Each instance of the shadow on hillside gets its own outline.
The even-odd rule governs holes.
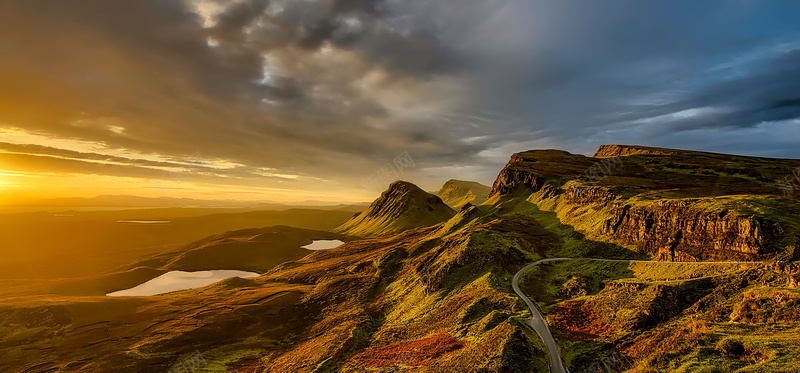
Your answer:
[[[613,243],[603,242],[590,239],[569,225],[562,224],[556,213],[542,210],[535,204],[524,200],[508,200],[496,204],[498,210],[508,213],[521,213],[531,216],[541,223],[543,227],[557,235],[562,241],[561,248],[550,250],[546,253],[548,257],[571,257],[575,258],[584,257],[619,259],[650,260],[649,254],[634,251]]]

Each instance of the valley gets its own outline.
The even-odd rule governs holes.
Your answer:
[[[164,371],[184,357],[199,352],[207,364],[198,371],[259,372],[532,372],[565,371],[642,372],[791,371],[796,361],[800,324],[798,313],[800,268],[795,262],[796,216],[780,212],[797,210],[797,197],[786,197],[770,185],[787,168],[799,162],[638,147],[602,147],[594,158],[550,150],[517,153],[500,173],[483,204],[466,203],[454,210],[439,197],[402,180],[394,183],[363,212],[341,214],[338,223],[313,229],[277,225],[228,231],[163,250],[142,250],[103,275],[43,280],[49,286],[26,287],[13,278],[0,301],[0,366],[28,372],[73,371]],[[233,277],[199,288],[151,296],[106,297],[106,293],[132,287],[170,271],[200,271],[230,269],[256,272],[259,277]],[[581,173],[611,156],[619,158],[603,178],[577,189]],[[329,244],[322,250],[302,249],[316,240]],[[664,180],[685,183],[686,190]],[[156,229],[163,224],[140,224]]]

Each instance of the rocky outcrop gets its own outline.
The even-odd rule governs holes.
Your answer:
[[[672,155],[685,154],[687,151],[678,150],[654,147],[635,146],[623,145],[601,145],[595,154],[593,158],[601,158],[636,155]],[[693,153],[701,153],[699,152],[690,152]]]
[[[660,201],[644,206],[617,205],[610,209],[614,215],[602,224],[602,233],[622,243],[635,246],[638,250],[652,254],[659,260],[678,261],[727,260],[749,260],[756,259],[773,250],[771,246],[782,232],[781,226],[773,221],[745,217],[728,211],[712,212],[699,207],[700,201],[673,200]]]
[[[489,197],[511,194],[520,189],[532,192],[536,192],[546,184],[560,185],[569,180],[579,177],[580,173],[593,165],[592,159],[579,155],[574,155],[568,152],[559,150],[536,150],[514,154],[498,176],[493,184]]]
[[[603,203],[608,203],[620,198],[605,188],[601,187],[584,186],[577,183],[568,183],[565,187],[564,198],[572,203],[578,204]]]
[[[778,256],[790,259],[799,256],[792,250],[800,224],[791,218],[800,208],[795,201],[777,196],[772,180],[799,162],[795,160],[780,160],[668,149],[618,145],[606,145],[600,147],[593,158],[552,150],[522,152],[513,156],[494,182],[491,194],[498,202],[523,198],[544,210],[554,211],[563,224],[571,225],[593,239],[614,243],[653,255],[657,260],[678,261],[726,260],[755,260]]]
[[[507,168],[502,170],[495,182],[494,182],[489,196],[511,194],[516,189],[523,186],[535,192],[541,188],[543,184],[543,180],[530,173],[523,171],[509,169]]]

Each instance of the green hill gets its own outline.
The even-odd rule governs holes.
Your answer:
[[[361,237],[374,237],[395,234],[409,229],[442,223],[455,215],[455,211],[446,205],[439,197],[428,193],[411,183],[403,181],[398,181],[391,184],[387,190],[364,211],[356,214],[352,219],[333,230],[336,232]]]
[[[457,209],[468,203],[475,205],[480,205],[486,201],[491,190],[491,187],[475,182],[451,179],[444,184],[440,190],[435,193],[438,196],[450,207]]]

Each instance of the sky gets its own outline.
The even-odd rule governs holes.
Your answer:
[[[800,157],[800,1],[475,0],[119,0],[7,0],[0,3],[0,204],[40,198],[128,194],[149,197],[285,201],[371,201],[392,179],[401,178],[433,191],[452,178],[491,183],[513,152],[553,148],[591,156],[601,144],[633,144],[783,158]]]

